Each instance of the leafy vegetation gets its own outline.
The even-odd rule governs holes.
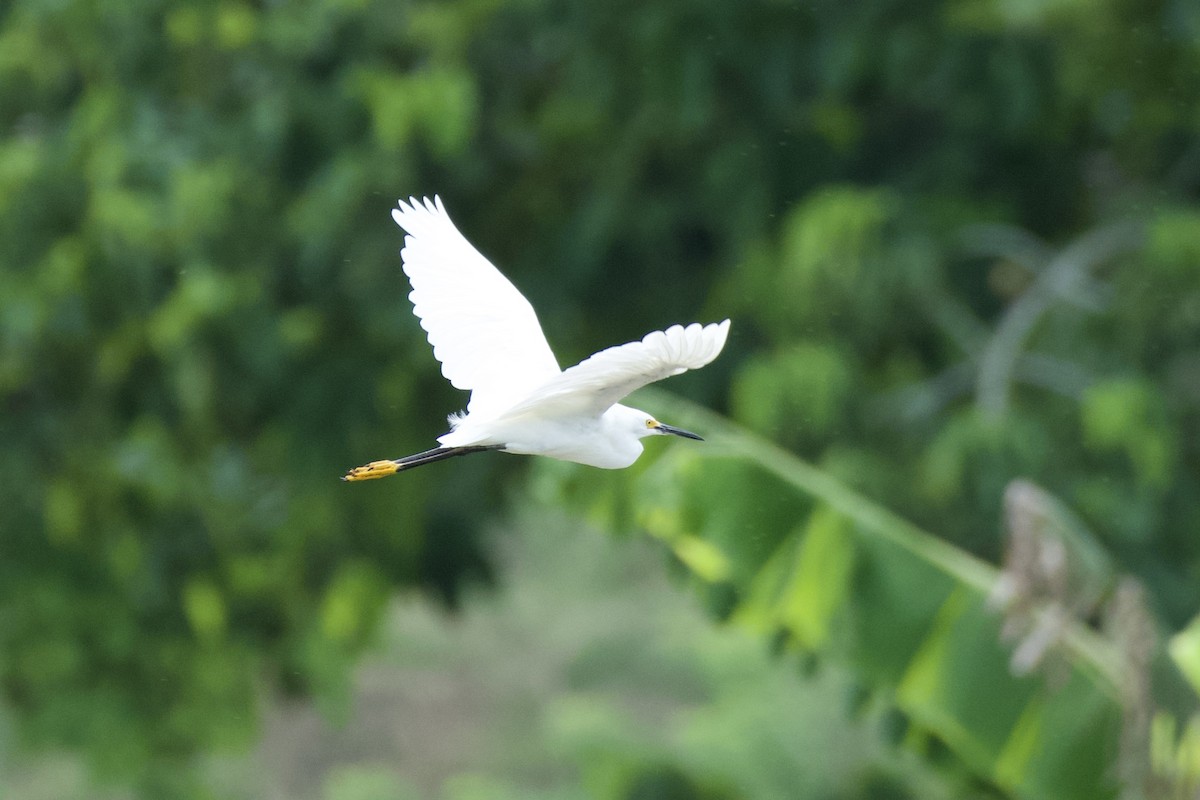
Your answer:
[[[612,528],[645,530],[667,542],[713,616],[843,670],[906,718],[900,744],[929,763],[1012,797],[1161,796],[1195,781],[1200,467],[1200,10],[1188,0],[1007,3],[1002,0],[617,4],[562,2],[315,0],[284,4],[16,0],[0,7],[0,698],[13,736],[27,748],[84,754],[92,775],[150,798],[201,797],[213,790],[203,760],[253,743],[264,696],[311,698],[330,715],[346,712],[350,671],[374,636],[397,588],[422,587],[455,604],[463,578],[490,574],[477,532],[504,507],[569,503]],[[403,484],[344,487],[335,478],[350,463],[423,449],[461,398],[443,383],[407,305],[387,210],[396,195],[441,192],[462,228],[532,298],[563,362],[673,322],[734,317],[734,336],[719,362],[668,387],[722,414],[699,419],[724,445],[675,448],[633,472],[610,474],[483,456],[406,475]],[[705,797],[683,762],[680,797]],[[698,413],[661,395],[662,416]],[[600,781],[593,797],[640,796]],[[1057,553],[1070,570],[1036,568]]]

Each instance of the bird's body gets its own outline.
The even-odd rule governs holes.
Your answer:
[[[647,418],[642,412],[617,404],[598,416],[521,414],[478,423],[464,429],[461,425],[439,439],[443,446],[503,446],[504,452],[531,455],[540,455],[606,469],[619,469],[631,465],[644,450],[639,437],[631,435],[637,425],[645,431]]]
[[[378,461],[350,470],[344,480],[377,478],[434,461],[484,450],[545,456],[613,470],[631,465],[642,453],[641,437],[668,433],[699,440],[698,436],[660,423],[646,413],[620,404],[619,400],[640,386],[708,364],[722,351],[730,323],[676,326],[649,334],[641,340],[605,350],[562,372],[530,305],[523,295],[458,232],[437,197],[432,200],[400,202],[392,217],[407,233],[401,260],[413,286],[410,299],[446,376],[456,388],[472,391],[466,414],[450,416],[450,431],[439,438],[440,447],[402,459]]]

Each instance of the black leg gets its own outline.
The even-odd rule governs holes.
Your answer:
[[[399,459],[376,461],[350,470],[341,480],[347,481],[365,480],[384,477],[399,472],[450,458],[491,450],[502,450],[504,445],[487,445],[489,446],[438,447]]]

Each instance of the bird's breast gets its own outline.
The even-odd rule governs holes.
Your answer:
[[[515,422],[502,432],[506,452],[533,455],[539,455],[605,469],[618,469],[630,466],[642,454],[642,445],[636,438],[615,436],[597,420],[567,420],[541,419],[543,420]]]

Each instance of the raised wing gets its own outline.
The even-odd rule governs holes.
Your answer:
[[[642,340],[608,348],[595,354],[538,387],[535,394],[510,411],[513,415],[535,411],[548,414],[588,414],[598,416],[636,389],[665,378],[707,365],[719,355],[727,339],[730,323],[728,319],[722,322],[705,325],[694,323],[685,327],[678,325],[646,335]]]
[[[485,416],[503,411],[561,372],[530,303],[509,281],[461,235],[446,212],[439,197],[401,201],[391,215],[407,234],[401,254],[404,268],[413,288],[409,296],[446,378],[458,389],[472,391],[467,411]]]

